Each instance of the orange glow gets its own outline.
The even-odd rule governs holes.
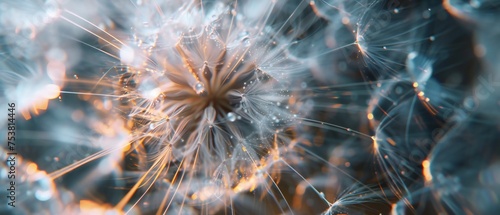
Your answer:
[[[427,159],[422,162],[423,170],[423,174],[426,182],[430,182],[432,180],[432,176],[430,170],[430,164],[429,159],[428,161]]]
[[[42,100],[39,102],[35,104],[35,109],[44,110],[46,110],[48,107],[48,100],[42,99],[44,100]]]
[[[467,17],[458,10],[452,6],[451,5],[449,2],[449,0],[443,0],[443,8],[447,11],[453,16],[463,19],[467,19]]]
[[[24,119],[26,120],[30,120],[31,119],[31,115],[30,115],[29,111],[21,111],[21,115],[22,114]]]
[[[391,138],[387,138],[387,140],[386,138],[387,142],[393,146],[397,145],[396,144],[396,142]]]
[[[379,149],[379,146],[375,137],[372,137],[373,143],[374,152],[377,153]]]
[[[34,163],[30,163],[27,167],[26,171],[28,175],[30,175],[34,174],[37,170],[37,165]]]

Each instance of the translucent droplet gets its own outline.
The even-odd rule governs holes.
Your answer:
[[[242,40],[242,44],[246,47],[247,47],[251,45],[251,42],[249,38],[248,37],[244,37]]]
[[[41,178],[35,181],[34,183],[35,187],[36,185],[35,198],[41,201],[45,201],[49,200],[52,196],[53,193],[51,189],[51,183],[48,178],[47,178],[43,177],[45,178]]]
[[[325,194],[323,192],[319,192],[319,194],[321,198],[325,198]]]
[[[214,33],[211,33],[210,35],[210,39],[216,39],[217,37],[218,36]]]
[[[204,92],[205,90],[205,89],[202,83],[201,82],[197,82],[194,87],[194,91],[195,90],[197,94],[200,94]]]
[[[232,122],[234,122],[236,120],[236,116],[233,112],[229,112],[227,115],[227,119]]]
[[[49,200],[52,196],[52,191],[50,190],[37,190],[35,193],[35,198],[36,198],[40,201],[45,201]]]

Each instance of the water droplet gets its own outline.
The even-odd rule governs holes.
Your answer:
[[[197,82],[195,86],[194,85],[194,89],[198,95],[199,94],[200,94],[204,92],[205,90],[205,89],[202,83],[201,82]]]
[[[248,37],[244,37],[242,40],[242,44],[246,47],[247,47],[251,45],[251,42],[249,38]]]
[[[75,74],[74,77],[75,79],[79,79],[78,75]]]
[[[430,36],[429,39],[431,41],[435,41],[435,36]]]
[[[35,187],[36,185],[35,198],[36,198],[41,201],[46,201],[50,199],[51,198],[53,193],[51,189],[51,183],[48,178],[43,177],[35,181],[34,182]]]
[[[216,39],[217,37],[218,36],[214,33],[211,33],[210,35],[210,39]]]
[[[227,115],[227,119],[232,122],[234,122],[236,120],[236,116],[233,112],[229,112]]]

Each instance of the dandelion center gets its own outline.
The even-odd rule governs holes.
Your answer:
[[[193,174],[211,177],[225,169],[235,173],[224,176],[230,178],[231,187],[237,187],[240,182],[251,175],[257,167],[256,163],[271,151],[276,131],[285,128],[292,120],[292,114],[288,104],[289,74],[287,67],[296,65],[288,57],[278,42],[269,43],[269,39],[274,35],[271,29],[261,25],[256,28],[248,28],[234,20],[233,14],[221,9],[219,15],[211,15],[210,21],[197,25],[181,23],[169,23],[159,26],[155,34],[145,35],[142,28],[138,28],[133,42],[122,47],[120,53],[122,65],[118,67],[121,74],[118,89],[121,99],[121,110],[128,119],[137,142],[146,146],[151,154],[173,162],[183,158],[184,165],[203,165],[203,169],[193,171]],[[245,159],[253,163],[233,165],[240,159]],[[280,41],[275,35],[274,40]]]

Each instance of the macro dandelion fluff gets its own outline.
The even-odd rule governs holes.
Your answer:
[[[238,9],[221,3],[184,5],[175,12],[179,18],[155,25],[152,21],[134,28],[134,41],[119,47],[121,65],[117,67],[117,92],[120,96],[120,109],[130,121],[134,141],[145,145],[147,153],[155,160],[144,171],[155,170],[139,180],[171,174],[168,182],[176,189],[165,195],[180,195],[193,201],[207,201],[216,198],[224,198],[238,192],[250,189],[262,183],[262,171],[267,173],[268,165],[281,159],[279,154],[282,147],[286,147],[287,136],[280,134],[293,119],[293,113],[289,106],[290,95],[289,90],[294,77],[304,71],[299,64],[288,58],[286,48],[290,41],[281,41],[274,30],[262,23],[272,10],[273,2],[246,2],[246,4],[256,4],[264,13],[258,16],[246,14],[238,15]],[[197,180],[215,181],[196,191]],[[159,205],[168,209],[172,203],[172,199],[164,198]],[[120,204],[128,202],[125,197]],[[151,28],[154,34],[148,35]]]
[[[327,0],[234,0],[187,1],[165,0],[111,1],[29,0],[20,2],[7,1],[0,3],[0,103],[7,112],[0,117],[2,139],[0,177],[4,197],[0,210],[2,214],[389,214],[491,214],[498,209],[498,150],[495,146],[498,102],[497,64],[494,60],[499,28],[493,25],[499,5],[493,1]]]

